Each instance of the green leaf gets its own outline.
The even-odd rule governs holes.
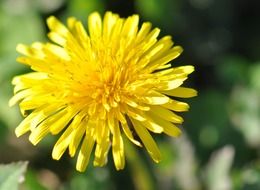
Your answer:
[[[0,95],[0,121],[7,127],[11,129],[18,125],[18,124],[21,120],[20,111],[19,113],[18,106],[11,108],[8,106],[8,102],[11,97],[12,97],[13,93],[13,87],[11,83],[12,77],[16,75],[24,72],[26,68],[24,65],[16,63],[15,60],[16,55],[15,53],[0,57],[0,68],[1,66],[0,73],[0,84],[1,88]]]
[[[181,10],[183,3],[183,1],[179,0],[173,0],[175,1],[169,0],[151,0],[147,1],[141,0],[136,0],[135,3],[137,11],[140,13],[141,17],[152,22],[155,26],[160,28],[163,29],[162,32],[169,31],[175,31],[175,36],[178,31],[175,30],[177,30],[181,27],[182,27],[184,22]],[[171,19],[166,19],[169,18]]]
[[[87,16],[91,13],[95,11],[97,11],[102,15],[105,9],[104,6],[104,0],[94,0],[96,1],[88,0],[74,0],[68,2],[68,16],[74,16],[83,21],[85,21],[86,21]],[[85,24],[86,22],[85,23],[83,22]]]
[[[259,95],[260,93],[260,62],[255,63],[257,64],[251,66],[249,70],[250,78],[250,87],[258,91]]]
[[[235,87],[231,95],[231,100],[229,104],[229,107],[231,119],[234,125],[244,136],[246,141],[251,147],[255,147],[255,148],[259,147],[260,143],[260,137],[259,139],[260,131],[260,96],[259,91],[256,90],[247,86],[239,86]]]
[[[251,190],[259,190],[260,188],[260,164],[259,159],[258,161],[250,163],[242,172],[242,177],[241,175],[242,180],[240,181],[244,182],[242,184],[242,188],[240,189]]]
[[[41,179],[39,177],[39,171],[35,171],[35,170],[28,169],[28,171],[26,173],[26,180],[24,184],[24,189],[29,190],[47,190],[47,188],[43,186],[40,182]]]
[[[18,43],[22,43],[29,44],[35,41],[41,41],[43,38],[43,28],[44,26],[41,20],[39,14],[35,10],[30,4],[25,4],[26,10],[19,10],[14,4],[13,9],[9,5],[4,8],[0,5],[0,21],[1,19],[0,26],[0,57],[8,55],[11,53],[15,52],[16,46]],[[11,8],[13,11],[10,11]]]
[[[260,143],[259,134],[260,136],[260,127],[259,129],[260,121],[260,81],[260,64],[256,63],[248,68],[248,83],[241,85],[237,85],[234,87],[231,95],[231,99],[229,103],[229,110],[232,121],[234,125],[244,136],[246,141],[250,146],[255,148],[259,147]]]
[[[18,190],[19,188],[19,184],[24,181],[24,174],[27,168],[28,162],[26,161],[22,162],[21,160],[20,162],[8,164],[1,164],[0,167],[0,190]]]
[[[227,190],[232,189],[232,186],[230,172],[234,158],[234,155],[235,151],[232,145],[227,145],[219,150],[218,150],[213,153],[208,164],[206,168],[205,175],[206,182],[207,186],[207,189],[212,190],[219,190],[219,189],[223,190]]]
[[[226,143],[225,138],[218,138],[227,134],[229,124],[229,120],[226,108],[227,100],[226,95],[221,91],[214,89],[207,89],[199,92],[199,96],[189,100],[191,107],[190,112],[184,115],[186,119],[184,127],[190,134],[199,134],[191,136],[192,140],[195,141],[195,146],[199,146],[199,152],[200,159],[204,159],[209,156],[207,154],[202,148],[209,149],[221,143]],[[204,116],[206,112],[206,117]]]
[[[218,78],[221,83],[222,86],[227,88],[228,90],[233,86],[237,84],[244,84],[247,82],[248,78],[248,65],[250,64],[244,57],[236,55],[229,55],[227,56],[221,57],[217,62],[216,73],[217,71]]]
[[[111,179],[110,176],[109,170],[106,168],[97,168],[93,169],[93,167],[88,167],[88,171],[85,173],[74,172],[69,182],[64,184],[63,189],[66,190],[83,190],[88,189],[103,190],[112,189]]]
[[[197,172],[198,167],[197,169],[198,164],[197,159],[195,154],[195,150],[190,140],[187,135],[184,132],[181,137],[177,139],[171,139],[171,141],[175,144],[177,157],[175,162],[174,165],[174,175],[176,179],[176,183],[181,187],[179,188],[185,190],[189,190],[191,189],[196,190],[201,189],[199,182],[199,179],[196,172]]]

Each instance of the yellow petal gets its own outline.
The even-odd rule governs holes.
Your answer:
[[[169,90],[174,89],[182,85],[183,84],[183,80],[184,81],[188,78],[184,77],[186,78],[176,79],[175,79],[167,81],[162,81],[158,84],[157,89],[160,90]]]
[[[96,37],[100,37],[102,33],[102,21],[99,13],[95,12],[91,14],[90,15],[88,18],[88,29],[91,37],[95,38]]]
[[[42,105],[46,104],[46,102],[50,101],[51,97],[47,96],[37,96],[37,99],[30,97],[28,97],[22,100],[22,101],[19,105],[22,113],[24,113],[28,110],[33,110],[37,108],[42,106]]]
[[[50,30],[53,31],[59,35],[63,37],[67,37],[67,36],[69,32],[67,28],[55,17],[53,16],[49,16],[51,17],[47,18],[47,24]]]
[[[72,135],[71,140],[69,146],[69,153],[71,157],[75,157],[74,156],[79,145],[81,141],[83,136],[86,132],[88,126],[88,129],[93,130],[92,128],[94,127],[93,124],[94,123],[88,122],[88,120],[83,112],[81,112],[74,117],[72,122],[71,125],[73,128],[74,129]]]
[[[23,75],[17,76],[13,78],[12,83],[13,85],[17,85],[21,83],[28,83],[37,81],[38,84],[39,80],[43,80],[48,78],[48,74],[40,72],[31,72],[33,73],[28,73]]]
[[[54,146],[52,153],[52,158],[56,160],[59,160],[64,153],[65,151],[68,147],[71,140],[73,129],[72,125],[71,127],[70,125],[61,136],[58,140]]]
[[[36,109],[25,118],[19,125],[15,130],[15,132],[18,137],[22,135],[30,130],[34,129],[40,122],[41,121],[45,119],[48,115],[44,114],[43,115],[44,110],[49,110],[50,107],[51,109],[53,108],[48,105],[42,105],[42,106]],[[34,125],[33,127],[31,126]]]
[[[169,63],[167,64],[158,66],[157,68],[151,68],[151,69],[150,73],[151,72],[159,70],[168,69],[172,67],[173,66]],[[157,70],[154,70],[155,69]]]
[[[166,96],[158,92],[154,91],[151,92],[144,97],[140,98],[141,101],[147,104],[155,105],[159,105],[167,103],[170,100],[169,97]]]
[[[160,44],[156,43],[153,47],[149,48],[151,49],[147,51],[143,56],[146,56],[146,58],[150,59],[160,52],[163,48],[164,47],[163,44]]]
[[[67,41],[66,38],[65,38],[54,32],[52,32],[48,33],[49,40],[50,39],[54,42],[62,46],[66,46],[65,45]]]
[[[89,41],[89,37],[82,23],[81,22],[76,22],[75,27],[76,27],[77,35],[77,36],[80,41],[79,42],[83,44],[87,43]]]
[[[50,130],[50,126],[44,122],[43,122],[33,130],[32,131],[29,137],[30,142],[34,145],[38,144],[39,142],[40,141],[48,134]]]
[[[167,91],[162,91],[163,94],[166,94],[170,96],[185,98],[189,98],[192,97],[197,96],[197,91],[191,88],[182,87],[178,87],[178,88]]]
[[[50,122],[51,127],[50,128],[50,132],[55,135],[56,134],[57,134],[64,129],[71,120],[75,115],[77,113],[75,113],[76,111],[74,110],[72,111],[67,108],[69,110],[63,110],[67,112],[66,114],[62,114],[62,117],[58,117],[56,114],[56,116],[52,116],[52,117],[56,117],[58,119],[54,120],[56,121]]]
[[[150,31],[152,26],[150,22],[146,22],[142,24],[141,28],[138,33],[136,39],[136,41],[137,43],[143,40],[147,35]]]
[[[171,111],[161,106],[151,106],[151,108],[149,112],[146,113],[149,115],[151,113],[157,114],[160,117],[168,121],[170,121],[176,123],[181,123],[183,122],[183,118],[177,115]]]
[[[30,89],[25,89],[27,90],[23,90],[14,95],[9,101],[9,105],[10,107],[14,105],[25,98],[32,95],[33,93],[34,92]]]
[[[164,132],[165,133],[170,136],[176,137],[180,136],[181,132],[181,130],[172,123],[158,116],[158,115],[151,112],[146,114],[149,115],[153,120],[153,121],[162,127]]]
[[[122,127],[125,134],[130,141],[136,145],[142,147],[141,143],[135,139],[134,138],[133,134],[132,133],[127,124],[121,124]]]
[[[77,22],[77,19],[74,17],[70,17],[67,19],[67,23],[68,29],[73,30],[76,22]]]
[[[167,51],[172,47],[173,43],[172,38],[171,40],[171,36],[166,36],[162,38],[155,44],[157,46],[162,45],[162,46],[161,50],[154,55],[152,56],[150,60],[152,61],[158,59],[160,57]]]
[[[81,172],[85,171],[86,168],[89,162],[89,159],[95,142],[94,137],[94,133],[93,135],[94,130],[93,128],[89,128],[86,130],[86,134],[85,137],[81,146],[81,148],[79,152],[76,165],[76,169]]]
[[[110,126],[110,128],[114,128],[113,138],[112,143],[112,149],[113,157],[116,169],[119,170],[123,169],[125,165],[124,147],[123,143],[123,139],[122,139],[118,124],[118,122],[114,122],[114,125],[112,126]]]
[[[38,113],[37,109],[36,111],[35,111],[25,118],[18,126],[17,128],[16,126],[15,133],[18,138],[19,137],[27,132],[31,131],[30,130],[30,124],[32,120]]]
[[[71,141],[69,145],[69,153],[71,157],[75,157],[74,156],[79,145],[82,139],[82,138],[86,131],[86,122],[81,121],[83,122],[81,123],[80,123],[78,127],[74,129],[71,139]]]
[[[20,53],[29,57],[34,57],[39,59],[44,58],[44,55],[42,51],[33,47],[29,47],[23,44],[18,44],[16,48],[16,51]]]
[[[147,65],[148,69],[152,70],[151,71],[156,69],[158,67],[162,65],[164,65],[172,60],[176,58],[181,54],[183,50],[182,47],[178,46],[174,46],[172,49],[166,52],[159,58],[158,59],[151,62]]]
[[[115,117],[121,122],[119,123],[126,124],[127,122],[124,115],[123,114],[119,109],[115,109],[114,114],[115,112]]]
[[[114,14],[111,13],[113,12],[109,12],[109,11],[105,13],[103,24],[103,36],[105,40],[109,40],[109,38],[111,35],[113,29],[115,25],[117,18],[118,20],[118,15]]]
[[[115,51],[119,52],[117,51],[121,49],[118,49],[118,42],[119,44],[118,36],[120,36],[120,35],[124,21],[124,19],[119,18],[115,20],[117,21],[116,22],[113,28],[113,32],[111,34],[110,40],[114,42],[116,44],[113,44],[113,48],[115,48]]]
[[[69,153],[71,157],[75,157],[74,156],[79,145],[82,139],[82,138],[86,131],[88,125],[90,125],[90,123],[88,123],[88,121],[85,115],[82,110],[82,112],[80,112],[74,117],[72,122],[71,122],[70,126],[74,129],[71,135],[71,140],[69,144]]]
[[[124,102],[130,106],[134,108],[137,108],[141,110],[146,111],[150,110],[151,109],[147,106],[143,106],[139,104],[136,103],[133,99],[125,97],[122,97],[122,101]]]
[[[141,122],[137,121],[136,122],[137,124],[145,126],[146,128],[155,133],[161,133],[163,132],[163,128],[159,125],[153,122],[153,121],[150,117],[146,116],[146,121]]]
[[[95,128],[95,138],[97,142],[97,144],[101,144],[103,139],[104,139],[106,135],[108,135],[109,130],[106,123],[104,122],[106,121],[98,120],[96,121],[88,121],[92,123],[93,122],[93,125],[97,126]]]
[[[51,44],[52,43],[47,43],[45,46],[46,49],[44,50],[48,50],[48,53],[52,53],[54,55],[59,59],[61,59],[65,61],[69,61],[70,59],[70,57],[67,51],[63,48],[57,45]]]
[[[133,124],[135,130],[142,141],[148,152],[154,161],[157,163],[161,160],[161,155],[159,150],[155,142],[147,130],[144,126],[140,125],[133,119],[131,119],[131,121]]]
[[[141,44],[142,44],[142,52],[144,53],[148,50],[157,42],[157,38],[160,32],[160,29],[158,28],[156,28],[152,30],[143,40]]]
[[[176,77],[181,76],[186,76],[193,72],[194,70],[194,66],[190,65],[185,65],[187,66],[181,66],[173,68],[166,70],[160,71],[155,73],[156,75],[157,76],[178,76]],[[175,77],[171,77],[173,78]]]
[[[145,121],[145,119],[139,111],[140,110],[135,109],[131,109],[129,107],[126,114],[130,117],[135,119],[139,121]]]
[[[107,163],[107,154],[109,150],[110,146],[110,142],[109,137],[110,133],[109,128],[106,124],[102,122],[98,122],[98,124],[101,124],[100,126],[96,125],[95,127],[96,143],[97,141],[95,152],[94,166],[100,166],[100,167]],[[103,126],[102,123],[104,124]]]
[[[184,73],[189,74],[193,72],[194,70],[194,66],[190,65],[184,65],[186,66],[182,66],[174,68],[174,72],[177,73]]]
[[[107,161],[107,156],[110,146],[110,140],[107,138],[102,140],[101,144],[96,144],[95,155],[94,164],[93,162],[94,166],[98,166],[101,167],[105,165]]]
[[[134,37],[136,35],[138,28],[139,17],[138,15],[134,15],[132,16],[127,18],[122,29],[122,33],[121,31],[122,36],[129,37]]]
[[[171,101],[165,104],[160,105],[170,110],[177,111],[177,112],[188,111],[189,109],[189,105],[187,103],[174,100],[171,99]]]

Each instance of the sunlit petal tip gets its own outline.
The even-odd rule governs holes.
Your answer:
[[[28,51],[28,46],[27,46],[23,44],[18,44],[16,47],[16,51],[24,55],[28,55],[29,53],[28,54],[29,49]]]
[[[27,46],[21,43],[20,43],[16,45],[16,51],[20,52],[20,50],[23,50],[25,46],[26,48]]]
[[[18,137],[22,136],[23,133],[19,130],[21,129],[16,128],[15,130],[15,134],[17,138]]]
[[[161,163],[159,162],[163,159],[161,157],[157,157],[159,158],[153,159],[155,163],[158,163],[156,164]]]
[[[73,22],[77,21],[76,17],[71,16],[67,18],[67,21],[68,23]],[[69,25],[70,24],[68,24],[68,25]]]
[[[173,49],[180,54],[185,50],[180,46],[174,46]]]
[[[84,172],[86,169],[86,165],[80,160],[78,160],[76,164],[76,170],[80,172]]]
[[[35,147],[39,142],[41,140],[38,139],[36,139],[38,138],[33,135],[32,136],[32,132],[29,136],[29,140]]]
[[[51,15],[51,17],[50,15],[47,19],[47,24],[51,29],[58,21],[56,17]]]
[[[100,14],[98,13],[100,12],[94,11],[96,12],[92,12],[89,16],[89,19],[93,19],[93,17],[96,17],[101,18]]]
[[[59,151],[60,150],[58,150],[54,148],[52,152],[52,158],[55,160],[60,160],[60,159],[62,155]]]
[[[15,99],[14,101],[14,98],[11,98],[8,102],[8,106],[11,107],[15,105],[17,103]]]
[[[190,110],[190,106],[187,104],[184,105],[180,108],[174,111],[186,112]]]
[[[26,133],[28,130],[24,130],[23,128],[17,127],[15,130],[15,134],[18,138],[19,137]]]
[[[184,73],[189,74],[193,72],[194,72],[195,68],[195,67],[191,65],[187,65],[185,66],[180,66],[179,68],[183,70]]]
[[[85,172],[86,168],[82,166],[77,164],[76,167],[76,169],[77,171],[82,173]]]
[[[194,89],[194,96],[198,96],[198,91]]]
[[[182,133],[181,129],[176,135],[175,137],[180,137]]]
[[[162,159],[162,157],[160,151],[158,152],[150,152],[148,151],[150,154],[154,162],[159,163]]]
[[[178,138],[179,137],[181,136],[182,132],[182,131],[179,127],[175,126],[170,129],[168,127],[167,131],[164,131],[167,135]]]
[[[28,60],[24,57],[20,57],[16,58],[16,61],[20,63],[26,63],[27,61]]]
[[[123,165],[125,164],[120,164],[122,165],[116,166],[116,170],[118,171],[123,170],[125,166]]]

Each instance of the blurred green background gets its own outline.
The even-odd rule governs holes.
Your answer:
[[[4,184],[7,177],[12,182],[21,180],[21,176],[25,175],[25,179],[20,188],[26,190],[83,190],[87,189],[102,190],[151,190],[227,190],[231,189],[240,190],[260,190],[260,19],[260,0],[110,0],[0,0],[0,164],[0,190],[13,190]],[[14,129],[22,119],[17,106],[13,108],[8,108],[8,101],[12,95],[11,79],[15,75],[30,71],[26,67],[15,62],[17,55],[15,48],[18,43],[24,43],[29,44],[35,41],[47,41],[46,35],[47,31],[45,20],[50,15],[55,15],[64,22],[68,16],[75,16],[85,22],[89,13],[93,11],[99,11],[102,15],[106,10],[110,10],[124,17],[138,13],[143,21],[149,21],[161,29],[161,36],[168,34],[172,35],[175,43],[184,47],[184,53],[172,64],[176,66],[190,64],[195,65],[196,71],[191,76],[185,86],[195,87],[199,92],[199,96],[187,101],[192,105],[190,111],[183,114],[185,121],[183,125],[184,133],[180,138],[175,139],[162,135],[155,136],[163,155],[163,161],[158,164],[153,163],[145,151],[136,147],[127,152],[127,165],[123,171],[116,172],[110,154],[108,164],[105,168],[93,168],[91,163],[85,173],[79,173],[75,171],[75,159],[70,159],[66,153],[59,162],[51,160],[51,150],[57,137],[50,137],[43,140],[36,148],[30,144],[26,135],[18,139],[14,134]],[[21,160],[29,160],[26,172],[26,163],[19,162],[15,164],[2,165]]]

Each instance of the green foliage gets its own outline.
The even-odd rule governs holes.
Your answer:
[[[80,190],[91,189],[99,190],[112,189],[111,183],[109,179],[109,171],[105,168],[97,168],[97,170],[96,170],[92,168],[86,176],[86,174],[82,174],[76,173],[73,175],[69,185],[65,185],[64,187],[69,190],[74,189]]]
[[[27,190],[45,190],[47,189],[40,184],[38,179],[37,178],[37,174],[36,172],[29,169],[26,173],[26,179],[24,185],[24,186],[26,189]]]
[[[243,85],[236,85],[232,92],[230,104],[230,110],[231,118],[235,126],[241,131],[249,145],[253,147],[259,147],[260,143],[260,127],[259,129],[260,123],[260,88],[259,82],[260,84],[260,65],[258,62],[256,65],[252,65],[248,70],[247,83]]]
[[[205,171],[205,180],[208,188],[206,189],[213,190],[219,190],[219,189],[223,190],[227,190],[232,189],[232,185],[230,176],[230,172],[232,164],[234,157],[234,148],[231,146],[229,146],[228,145],[223,148],[213,153]]]
[[[153,20],[153,25],[160,27],[169,31],[170,30],[174,30],[178,29],[177,25],[182,27],[183,23],[180,21],[183,21],[182,15],[180,13],[182,2],[183,1],[177,0],[173,1],[169,0],[151,0],[147,1],[141,0],[136,0],[135,2],[137,10],[140,11],[141,16],[143,16],[145,20]],[[170,20],[166,19],[164,18],[170,18]]]
[[[88,16],[91,12],[96,11],[101,12],[99,13],[104,13],[104,0],[94,0],[96,1],[90,0],[75,0],[67,2],[69,3],[68,13],[70,17],[72,15],[83,21],[85,21],[84,23],[88,22],[87,21],[87,14]]]
[[[28,162],[16,162],[18,163],[5,164],[7,165],[1,164],[0,167],[0,190],[18,190],[19,188],[19,184],[23,182],[24,180],[24,174],[26,170]]]

